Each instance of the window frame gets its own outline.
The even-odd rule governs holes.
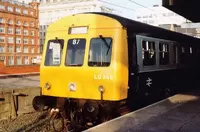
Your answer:
[[[84,64],[86,54],[87,44],[87,39],[85,38],[69,38],[67,42],[66,43],[67,47],[66,45],[65,59],[65,63],[64,61],[66,67],[82,67],[86,64]],[[67,53],[69,40],[74,40],[75,39],[81,39],[85,40],[85,49],[83,58],[83,62],[82,65],[77,65],[79,66],[73,65],[75,66],[71,65],[68,65],[67,62]]]
[[[112,45],[110,51],[111,51],[110,62],[108,66],[91,66],[88,64],[89,62],[89,55],[88,53],[87,61],[87,66],[92,68],[96,67],[94,68],[104,68],[102,67],[106,68],[104,67],[110,67],[111,66],[113,62],[112,63],[112,58],[113,50],[112,52],[113,48],[114,40],[112,37],[109,37],[103,36],[104,39],[111,39],[111,43]],[[102,39],[99,37],[96,37],[90,39],[88,52],[89,53],[91,45],[91,43],[92,39]]]
[[[170,43],[166,41],[159,41],[158,44],[159,49],[158,47],[159,51],[158,49],[159,60],[159,66],[166,66],[170,65]],[[165,51],[161,51],[160,48],[160,44],[164,44],[167,45],[168,61],[168,63],[166,64],[161,64],[161,62],[160,53],[164,53],[162,52],[167,53]],[[172,45],[173,45],[173,44],[172,43]]]
[[[155,67],[157,64],[157,53],[158,55],[156,48],[157,50],[156,45],[156,41],[154,40],[142,39],[141,42],[141,47],[142,49],[141,50],[143,54],[143,41],[148,42],[154,43],[155,50],[154,48],[155,52],[154,50],[155,55],[155,59],[153,60],[155,60],[155,64],[151,65],[146,65],[145,66],[144,61],[142,57],[142,65],[144,68],[147,67],[145,68],[150,67]],[[145,54],[145,49],[144,52]],[[143,56],[143,55],[142,54],[142,56]]]
[[[44,64],[43,62],[44,66],[49,67],[57,67],[61,66],[62,62],[63,54],[64,49],[65,41],[64,39],[56,39],[58,40],[54,39],[49,39],[47,43],[47,47],[45,53]],[[47,58],[47,53],[49,49],[50,42],[56,42],[57,41],[61,41],[60,45],[62,50],[62,54],[60,55],[61,59],[60,60],[60,64],[56,65],[48,65],[46,64]],[[38,50],[39,51],[40,51],[39,47]]]

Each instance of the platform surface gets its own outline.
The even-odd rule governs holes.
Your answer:
[[[182,94],[178,94],[169,98],[141,109],[136,111],[120,117],[107,122],[87,130],[85,131],[88,132],[200,132],[200,90],[194,90],[191,92],[187,92]]]
[[[39,82],[39,76],[28,76],[26,77],[20,77],[10,78],[0,79],[0,88],[5,88],[3,89],[8,88],[22,88],[35,87],[39,87],[40,80]]]

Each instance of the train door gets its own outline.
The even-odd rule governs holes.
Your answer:
[[[133,102],[136,102],[137,98],[136,96],[136,92],[138,87],[138,74],[137,57],[136,40],[136,35],[130,34],[129,32],[128,36],[129,34],[128,41],[128,56],[129,60],[128,58],[129,68],[129,80],[128,85],[129,83],[128,98],[128,104],[131,109],[134,109],[135,107],[136,106],[132,104],[136,104]]]

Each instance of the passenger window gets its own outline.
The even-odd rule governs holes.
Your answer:
[[[156,63],[156,57],[155,46],[155,42],[146,41],[142,41],[142,51],[143,65],[145,66],[149,66],[157,64]]]
[[[160,65],[165,65],[169,64],[169,45],[164,43],[159,43],[159,59]]]
[[[88,61],[88,65],[91,66],[97,66],[101,67],[105,66],[109,66],[111,62],[112,46],[112,39],[110,38],[106,38],[103,37],[99,38],[95,38],[91,39],[89,52]]]
[[[84,59],[85,51],[86,40],[85,39],[81,39],[77,38],[78,39],[69,39],[68,42],[66,56],[66,62],[65,62],[67,66],[82,66],[83,64]]]
[[[191,46],[190,48],[190,54],[194,53],[193,52],[193,50]]]
[[[186,50],[184,46],[181,46],[181,51],[180,58],[180,62],[181,64],[185,64],[187,61],[187,59]]]
[[[61,61],[62,53],[64,42],[64,40],[62,39],[58,39],[56,40],[49,40],[48,42],[46,54],[45,59],[45,66],[56,66],[60,65]]]
[[[174,52],[173,57],[173,64],[177,64],[178,62],[178,49],[177,45],[173,45],[173,54]]]

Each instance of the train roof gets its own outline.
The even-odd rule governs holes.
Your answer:
[[[200,44],[200,39],[187,35],[180,33],[172,31],[157,27],[146,24],[133,20],[116,15],[112,14],[97,12],[87,12],[85,13],[80,13],[83,14],[97,14],[102,15],[113,18],[114,19],[118,21],[125,27],[126,27],[128,32],[131,31],[132,31],[137,34],[140,35],[148,36],[153,37],[164,39],[180,42],[185,43],[191,43],[191,41]]]

